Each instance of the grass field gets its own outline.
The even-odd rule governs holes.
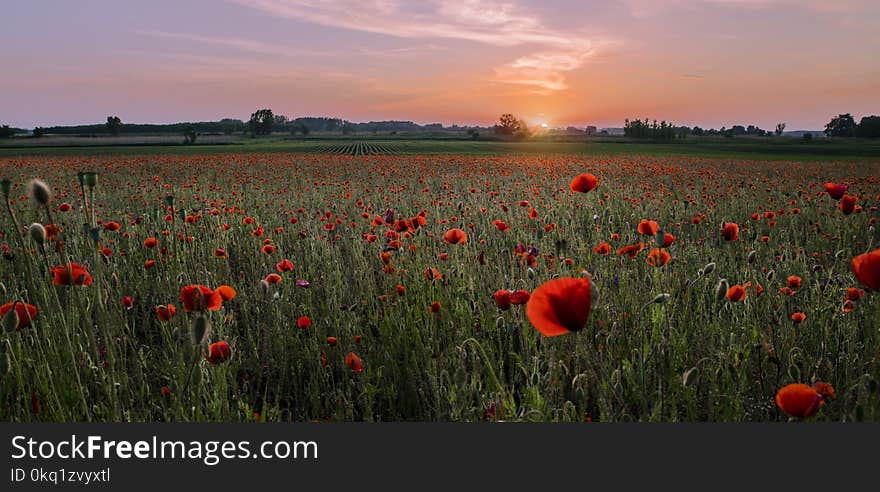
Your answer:
[[[0,284],[5,305],[0,406],[3,421],[237,421],[367,420],[472,421],[778,421],[794,419],[774,402],[779,390],[789,384],[826,382],[835,388],[810,393],[810,419],[826,421],[880,421],[880,297],[853,274],[852,258],[879,247],[876,220],[880,189],[880,160],[872,143],[836,155],[810,150],[826,143],[730,147],[693,144],[644,145],[370,140],[396,154],[358,156],[325,153],[333,142],[256,142],[233,146],[53,148],[0,150],[0,177],[9,177],[8,210],[2,212]],[[589,192],[573,192],[571,181],[582,172],[596,175],[599,184]],[[589,279],[589,287],[549,292],[557,278]],[[826,193],[825,182],[848,184],[847,197],[838,201]],[[31,178],[42,179],[50,188],[28,191]],[[544,336],[561,323],[571,333]],[[45,234],[30,223],[53,224]],[[840,151],[832,141],[824,151]]]

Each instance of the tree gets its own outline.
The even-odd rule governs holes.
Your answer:
[[[857,136],[864,138],[880,138],[880,116],[866,116],[861,118],[861,119],[856,132]]]
[[[184,130],[184,144],[194,144],[197,138],[197,133],[194,126],[188,124]]]
[[[0,129],[0,138],[9,138],[13,137],[15,133],[15,129],[10,127],[9,125],[3,125]]]
[[[513,135],[519,132],[522,128],[521,123],[514,115],[508,113],[500,116],[499,123],[495,127],[495,132],[504,135]]]
[[[121,119],[117,116],[108,116],[105,125],[108,131],[114,136],[118,136],[120,132],[122,125]]]
[[[531,137],[533,132],[529,129],[527,125],[522,119],[517,122],[518,128],[514,134],[515,138],[519,140],[525,140]]]
[[[786,122],[781,122],[776,124],[775,134],[778,136],[782,136],[786,126]]]
[[[467,130],[467,135],[469,135],[472,139],[476,140],[479,138],[480,134],[478,130],[472,128]]]
[[[271,135],[275,121],[275,117],[271,109],[259,109],[252,114],[248,123],[250,127],[251,131],[254,136],[265,135]]]
[[[39,127],[35,127],[32,133],[33,138],[41,138],[46,135],[45,134],[46,132],[45,128]]]
[[[341,130],[344,135],[348,135],[354,133],[355,131],[355,127],[352,123],[345,121],[342,125]]]
[[[825,134],[832,137],[854,137],[856,132],[856,124],[852,115],[848,113],[846,114],[841,114],[831,120],[825,127]]]
[[[806,133],[804,133],[802,137],[804,141],[812,141],[813,137],[813,134],[808,132]]]

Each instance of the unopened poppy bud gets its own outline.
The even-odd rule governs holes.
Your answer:
[[[596,283],[591,280],[590,284],[591,296],[591,303],[593,304],[597,303],[600,297],[600,292]]]
[[[662,293],[653,298],[652,303],[659,304],[663,304],[667,302],[671,297],[671,295],[667,293]]]
[[[198,345],[202,343],[206,342],[211,332],[211,325],[204,316],[199,316],[193,320],[191,327],[191,339],[194,345]]]
[[[3,178],[0,182],[0,192],[1,190],[5,197],[6,196],[10,193],[12,184],[10,179],[6,178]]]
[[[9,333],[16,331],[18,328],[20,319],[16,309],[14,308],[17,306],[13,306],[3,317],[1,322],[4,332]]]
[[[750,251],[747,257],[747,261],[750,265],[751,264],[755,262],[757,257],[757,253],[755,250],[751,250],[753,251]]]
[[[97,173],[93,171],[84,171],[83,174],[83,181],[85,185],[91,188],[95,187],[97,183]]]
[[[167,195],[164,200],[166,205],[169,206],[173,206],[173,205],[175,202],[175,197],[172,195]]]
[[[769,270],[766,275],[766,279],[769,281],[773,280],[773,279],[775,276],[775,271],[773,270]]]
[[[47,232],[44,226],[38,223],[34,223],[29,226],[29,233],[32,239],[38,244],[43,245],[47,237]]]
[[[716,266],[715,262],[711,262],[707,264],[702,268],[703,275],[707,275],[711,273],[715,270]]]
[[[47,205],[51,196],[51,192],[48,185],[44,182],[38,179],[34,179],[29,183],[30,197],[39,205]]]
[[[716,300],[722,300],[725,298],[726,294],[729,289],[729,283],[725,278],[721,278],[715,288],[715,296]]]

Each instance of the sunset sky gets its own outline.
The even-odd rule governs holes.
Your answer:
[[[503,112],[512,112],[531,122],[547,121],[551,126],[621,126],[625,117],[647,117],[706,127],[754,123],[771,130],[781,120],[791,129],[819,129],[836,113],[880,114],[880,2],[873,0],[547,0],[484,1],[320,0],[50,1],[4,2],[0,29],[0,123],[23,127],[103,122],[108,114],[118,114],[124,122],[200,121],[231,117],[244,119],[261,106],[289,116],[335,116],[354,121],[401,119],[425,123],[491,124]]]

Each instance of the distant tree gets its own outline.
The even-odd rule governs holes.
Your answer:
[[[184,130],[184,144],[194,144],[197,138],[197,133],[193,125],[187,125]]]
[[[778,136],[782,136],[786,127],[786,123],[785,122],[781,122],[776,124],[775,133]]]
[[[300,130],[301,132],[304,136],[308,136],[310,132],[310,128],[306,125],[301,123],[299,126],[300,126]]]
[[[15,133],[15,129],[10,127],[9,125],[3,125],[0,129],[0,138],[9,138],[13,137]]]
[[[249,126],[254,136],[265,135],[271,135],[273,127],[275,123],[275,117],[271,109],[259,109],[252,114],[248,123]]]
[[[352,123],[348,122],[344,122],[341,127],[341,130],[344,135],[348,135],[354,133],[355,131],[355,127]]]
[[[287,125],[289,121],[288,117],[283,115],[274,115],[273,120],[274,118],[274,127],[281,128]]]
[[[108,116],[105,125],[107,129],[112,135],[117,136],[119,135],[122,125],[121,119],[117,116]]]
[[[857,136],[864,138],[880,138],[880,116],[866,116],[861,118],[856,131]]]
[[[856,132],[856,124],[852,115],[848,113],[846,114],[841,114],[834,118],[826,125],[825,130],[826,135],[834,137],[854,137]]]
[[[532,132],[528,126],[522,119],[517,122],[518,128],[514,134],[515,138],[519,140],[525,140],[532,137]]]
[[[804,141],[812,141],[813,137],[813,134],[808,132],[806,133],[804,133],[802,137]]]
[[[477,130],[472,128],[467,130],[467,135],[472,139],[476,140],[480,137],[480,132]]]
[[[33,138],[41,138],[45,136],[46,132],[45,128],[39,127],[35,127],[32,133]]]
[[[513,135],[517,133],[521,130],[521,121],[517,119],[514,115],[508,113],[500,116],[499,123],[495,127],[496,133],[504,135]]]
[[[697,126],[694,126],[691,132],[694,136],[702,136],[704,135],[704,131],[701,127]]]

